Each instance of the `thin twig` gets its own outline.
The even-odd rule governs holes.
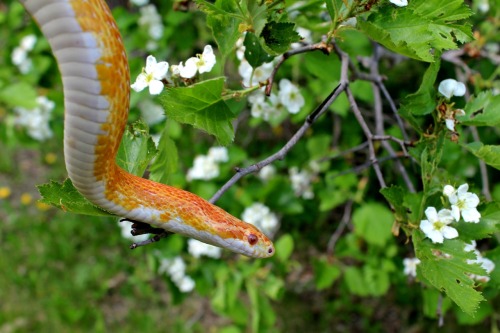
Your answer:
[[[371,131],[365,121],[354,97],[351,90],[347,86],[346,93],[353,112],[358,122],[368,141],[369,153],[369,159],[372,164],[381,188],[387,187],[377,160],[373,143],[373,135]]]
[[[307,45],[287,52],[282,55],[276,64],[270,77],[269,77],[267,85],[265,91],[266,96],[270,96],[274,80],[277,73],[282,64],[291,56],[303,53],[319,50],[323,52],[324,54],[329,55],[331,51],[332,45],[324,43],[325,42],[321,42],[316,44]]]
[[[243,177],[251,173],[257,172],[264,167],[278,160],[283,159],[288,152],[299,140],[316,120],[327,111],[330,106],[336,99],[348,86],[348,72],[347,68],[348,62],[347,55],[341,57],[341,77],[340,82],[338,85],[328,96],[306,119],[304,123],[291,138],[279,151],[259,162],[244,168],[237,168],[235,173],[232,178],[228,181],[210,198],[209,202],[214,203],[231,187]]]
[[[353,203],[352,199],[346,202],[346,203],[343,215],[341,220],[337,228],[330,238],[327,245],[327,254],[332,257],[334,253],[334,249],[337,242],[340,238],[343,232],[351,219],[351,215]]]

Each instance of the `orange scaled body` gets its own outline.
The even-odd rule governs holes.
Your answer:
[[[38,23],[43,33],[48,40],[57,59],[62,76],[65,99],[65,129],[64,140],[65,160],[69,176],[75,186],[87,199],[111,213],[190,237],[252,257],[268,257],[274,254],[272,242],[254,226],[240,220],[192,193],[131,175],[117,166],[115,158],[127,122],[130,90],[130,81],[127,57],[119,31],[107,5],[103,0],[20,0]]]

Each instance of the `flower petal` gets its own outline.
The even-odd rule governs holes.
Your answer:
[[[438,87],[438,91],[449,100],[452,97],[457,85],[457,81],[453,79],[446,79],[442,81],[441,81]]]
[[[446,226],[441,229],[442,235],[444,238],[448,239],[452,239],[458,237],[458,232],[456,229],[449,226]]]
[[[432,223],[436,221],[438,221],[438,214],[436,210],[437,209],[433,207],[429,207],[425,210],[425,214],[429,221]]]
[[[481,215],[476,208],[469,208],[467,209],[462,209],[462,216],[465,222],[470,222],[479,223],[480,221]]]
[[[169,65],[167,62],[163,61],[158,63],[157,62],[154,66],[153,71],[153,76],[156,80],[160,80],[166,78],[169,69]]]
[[[160,81],[156,80],[152,80],[149,84],[149,91],[151,95],[157,95],[161,93],[164,87],[164,84]]]
[[[155,56],[149,55],[146,60],[146,64],[145,71],[147,74],[150,74],[154,72],[154,69],[157,63]]]
[[[144,73],[140,73],[142,74],[139,74],[135,81],[131,86],[131,87],[134,91],[139,92],[141,91],[148,86],[147,80],[147,76]]]

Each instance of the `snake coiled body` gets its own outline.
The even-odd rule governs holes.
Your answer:
[[[192,193],[132,175],[120,168],[114,160],[127,122],[130,90],[130,77],[127,57],[119,31],[106,3],[102,0],[20,0],[39,25],[44,36],[48,39],[62,75],[65,109],[64,134],[64,146],[65,162],[69,177],[79,192],[94,204],[114,214],[136,221],[147,223],[155,227],[190,237],[252,257],[268,257],[274,254],[272,242],[254,226],[240,220]]]

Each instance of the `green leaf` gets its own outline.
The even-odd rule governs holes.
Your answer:
[[[405,195],[408,192],[402,188],[398,186],[390,186],[392,187],[387,187],[380,190],[381,193],[391,205],[394,209],[395,220],[399,223],[403,223],[408,221],[408,208],[404,201]]]
[[[464,109],[466,115],[462,117],[457,117],[460,122],[464,125],[473,126],[496,126],[500,124],[500,95],[493,96],[492,91],[484,91],[468,102]]]
[[[464,251],[465,242],[458,240],[445,240],[443,244],[435,244],[425,238],[422,232],[416,231],[413,238],[415,247],[416,255],[422,262],[416,267],[420,276],[440,291],[444,291],[448,296],[454,302],[466,313],[472,315],[477,308],[480,302],[484,300],[483,295],[474,289],[474,282],[467,274],[485,275],[484,269],[477,264],[468,264],[467,260],[476,259],[475,253]]]
[[[487,164],[495,168],[500,170],[500,146],[489,145],[485,145],[480,142],[474,142],[464,146],[477,157],[484,161]]]
[[[116,216],[113,214],[109,213],[94,205],[79,193],[72,183],[70,179],[66,179],[63,183],[52,181],[47,184],[36,185],[42,197],[41,202],[50,205],[54,206],[64,211],[79,214],[98,216]]]
[[[328,262],[325,260],[318,260],[313,263],[314,273],[314,277],[316,288],[317,290],[321,290],[326,289],[331,287],[334,282],[338,279],[341,273],[340,268]]]
[[[391,229],[394,219],[390,211],[383,205],[376,203],[367,203],[355,210],[352,219],[355,229],[355,234],[364,239],[369,243],[373,245],[384,246],[392,236]]]
[[[245,38],[244,42],[245,50],[245,58],[254,69],[267,62],[271,62],[273,59],[273,57],[266,53],[260,44],[258,37],[252,32],[247,32]]]
[[[214,5],[211,4],[206,1],[197,1],[198,5],[203,4],[201,8],[205,10],[209,14],[207,17],[207,24],[210,28],[220,51],[223,57],[226,57],[229,53],[233,51],[236,42],[242,33],[238,30],[241,20],[235,17],[232,13],[236,12],[236,4],[234,0],[217,0]]]
[[[417,92],[406,96],[401,103],[400,111],[405,118],[411,121],[411,115],[424,115],[429,114],[435,110],[436,106],[436,90],[434,86],[440,66],[440,60],[438,57],[436,61],[430,64],[423,77],[422,82]],[[413,121],[412,124],[416,129],[420,126]]]
[[[348,267],[345,271],[345,281],[349,289],[353,294],[361,296],[380,296],[385,294],[389,287],[389,273],[379,267],[373,267],[369,265],[365,265],[361,268],[353,267]]]
[[[118,165],[128,172],[137,176],[142,177],[148,165],[157,152],[155,145],[151,138],[147,124],[140,120],[130,125],[124,133],[121,144],[118,151],[116,160]]]
[[[15,107],[22,107],[28,109],[34,109],[38,105],[36,101],[37,93],[35,89],[29,84],[25,82],[16,83],[7,85],[4,89],[0,90],[0,101],[10,106]]]
[[[277,258],[282,262],[283,262],[287,261],[293,251],[294,246],[294,242],[292,237],[290,234],[286,234],[282,236],[275,242],[276,254]]]
[[[477,240],[489,237],[494,233],[500,231],[500,210],[497,204],[491,204],[489,205],[495,208],[483,214],[482,215],[479,223],[468,223],[463,221],[459,222],[456,228],[458,231],[461,239],[467,242],[474,240]]]
[[[301,38],[299,34],[294,30],[296,24],[289,22],[276,22],[272,21],[267,23],[264,27],[260,36],[263,41],[262,44],[266,52],[274,56],[282,54],[289,50],[291,44],[295,42],[299,42]]]
[[[168,184],[170,179],[171,175],[176,172],[178,164],[178,153],[177,148],[174,141],[170,137],[168,131],[168,126],[165,126],[163,131],[157,148],[159,152],[153,162],[150,168],[150,179],[157,182]]]
[[[456,22],[470,17],[473,12],[460,0],[416,0],[410,1],[407,7],[396,7],[389,4],[382,6],[378,12],[371,13],[366,20],[358,19],[358,27],[374,40],[393,51],[415,59],[430,62],[435,60],[433,50],[438,52],[458,48],[457,41],[463,43],[472,40],[471,25],[466,22]]]
[[[181,123],[189,124],[197,128],[205,131],[215,136],[221,145],[226,145],[232,142],[234,135],[231,120],[234,116],[222,98],[222,92],[224,85],[224,78],[218,78],[205,81],[187,87],[173,88],[168,88],[165,93],[161,96],[161,101],[167,116]]]

